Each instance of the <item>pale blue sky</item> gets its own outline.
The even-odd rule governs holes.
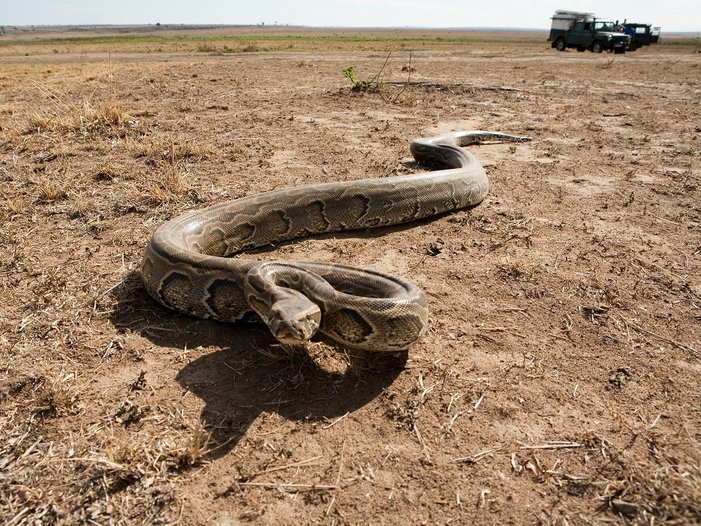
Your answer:
[[[182,0],[0,0],[0,26],[27,25],[128,24],[256,24],[260,23],[317,26],[384,27],[511,27],[545,29],[549,27],[550,17],[557,8],[593,12],[599,17],[649,23],[662,27],[662,31],[701,31],[701,0],[619,0],[615,3],[608,0],[454,0],[247,0],[243,1],[207,0],[186,1]]]

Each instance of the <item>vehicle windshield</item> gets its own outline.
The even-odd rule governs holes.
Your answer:
[[[596,31],[614,31],[614,23],[612,22],[597,21],[594,26]]]

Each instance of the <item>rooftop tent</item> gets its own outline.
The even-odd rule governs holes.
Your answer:
[[[563,10],[557,10],[551,18],[552,22],[551,29],[567,30],[571,28],[572,24],[575,20],[590,19],[594,17],[594,13]]]

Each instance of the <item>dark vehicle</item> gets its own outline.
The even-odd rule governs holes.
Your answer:
[[[660,27],[653,27],[649,24],[631,23],[624,21],[620,26],[622,32],[630,36],[631,39],[628,48],[629,51],[634,51],[640,47],[658,43],[660,38]]]
[[[555,48],[560,51],[564,51],[568,48],[575,48],[579,51],[589,50],[600,54],[604,50],[624,54],[630,42],[630,36],[618,31],[615,23],[596,19],[592,13],[583,13],[571,11],[557,11],[552,18],[552,25],[548,40],[552,42],[551,47]]]

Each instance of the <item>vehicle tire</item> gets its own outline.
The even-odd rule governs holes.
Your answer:
[[[633,42],[632,41],[628,47],[628,50],[630,51],[634,51],[638,48],[637,43]]]
[[[603,46],[600,41],[595,41],[592,45],[592,51],[596,53],[601,53],[603,50]]]
[[[557,50],[562,52],[566,50],[566,46],[565,42],[563,38],[558,38],[556,42],[555,43],[555,47]]]

